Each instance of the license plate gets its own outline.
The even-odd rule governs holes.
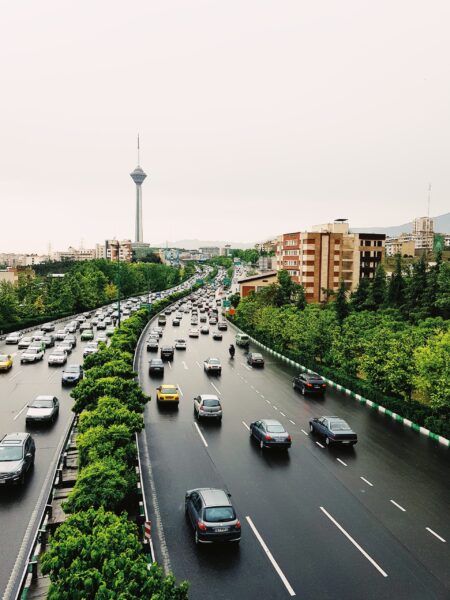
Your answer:
[[[348,444],[351,442],[348,440],[341,442],[344,444]]]
[[[226,532],[227,530],[227,528],[223,527],[221,528],[215,528],[215,532]]]

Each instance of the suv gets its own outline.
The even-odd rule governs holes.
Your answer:
[[[27,471],[34,465],[35,455],[35,444],[33,439],[29,433],[22,432],[6,434],[0,441],[0,484],[24,484]]]
[[[198,488],[196,489],[188,490],[185,495],[185,511],[194,529],[194,535],[195,543],[230,542],[239,543],[241,538],[241,524],[231,503],[230,495],[223,490],[210,488]]]
[[[248,334],[239,333],[237,334],[236,335],[235,342],[237,347],[238,346],[248,348],[249,346],[250,340]]]
[[[166,325],[166,316],[164,315],[160,315],[158,318],[158,324],[159,326],[164,325]]]
[[[321,395],[325,393],[327,385],[325,381],[322,377],[315,373],[302,373],[293,378],[293,388],[298,390],[304,395],[307,393]]]
[[[174,356],[174,350],[173,346],[163,346],[160,351],[160,355],[162,360],[173,360]]]

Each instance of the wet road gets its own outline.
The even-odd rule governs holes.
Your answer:
[[[173,327],[169,316],[162,343],[182,337],[188,340],[187,351],[177,351],[162,380],[149,378],[146,362],[156,355],[146,352],[145,345],[139,349],[139,373],[145,391],[154,397],[159,383],[177,383],[183,393],[178,411],[159,410],[154,400],[146,407],[145,428],[140,441],[146,496],[152,521],[156,555],[160,563],[172,568],[177,579],[190,579],[192,599],[284,598],[295,595],[303,599],[450,599],[450,467],[448,450],[337,392],[329,390],[324,399],[304,397],[292,389],[292,375],[296,372],[267,354],[265,369],[257,370],[247,366],[245,354],[239,347],[233,362],[228,358],[228,344],[235,340],[231,326],[221,342],[206,334],[197,339],[188,338],[190,315],[185,313],[180,327]],[[184,514],[184,494],[187,489],[204,486],[228,489],[243,526],[240,547],[196,547]],[[309,432],[309,417],[329,414],[345,418],[360,437],[355,448],[328,448]],[[263,452],[249,438],[248,423],[262,417],[279,419],[294,439],[290,453]],[[223,425],[193,421],[193,396],[202,393],[218,393],[224,409]],[[211,355],[222,359],[222,376],[209,378],[203,371],[202,361]]]

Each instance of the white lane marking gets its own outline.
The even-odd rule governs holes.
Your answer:
[[[13,418],[14,421],[21,415],[23,411],[27,408],[28,404],[25,404],[24,406]]]
[[[249,366],[245,365],[244,365],[247,370],[250,371],[251,371],[251,368]]]
[[[428,531],[438,539],[442,542],[445,543],[447,541],[438,534],[430,528],[428,527],[426,527],[427,532]]]
[[[245,383],[249,383],[248,382],[244,377],[243,380]]]
[[[296,424],[293,420],[289,419],[290,423],[292,423],[293,425],[297,425]]]
[[[262,393],[261,396],[264,400],[265,398],[265,397]]]
[[[242,424],[246,427],[248,431],[250,431],[250,427],[243,421],[242,420]]]
[[[278,410],[277,406],[273,405],[273,408],[276,410]]]
[[[196,362],[197,366],[201,369],[202,368],[199,362],[197,360]]]
[[[182,391],[181,387],[178,383],[177,386],[181,396],[183,397],[184,395]]]
[[[371,487],[373,487],[373,484],[365,478],[361,476],[360,477],[361,481],[362,480]]]
[[[197,423],[194,422],[194,426],[195,426],[202,441],[206,448],[207,447],[208,447],[206,440],[200,430],[197,424]]]
[[[188,370],[188,367],[185,361],[182,361],[183,366],[185,370]]]
[[[396,502],[395,501],[391,499],[390,502],[402,511],[405,512],[406,512],[406,509],[404,508]]]
[[[268,403],[270,405],[271,404],[269,400],[266,399],[266,403]]]
[[[295,596],[296,594],[276,561],[256,528],[249,516],[246,516],[246,519],[263,549],[286,588],[290,596]]]
[[[280,414],[284,417],[287,416],[282,412],[280,410]]]
[[[347,467],[347,464],[339,458],[335,459],[343,465],[343,466]]]
[[[168,365],[171,370],[172,368],[171,363],[172,362],[168,361]]]
[[[9,379],[10,381],[14,379],[20,375],[20,371],[17,371],[16,373],[12,375]]]
[[[305,430],[301,429],[302,433],[307,436],[309,435]]]
[[[213,384],[215,383],[210,382],[212,386],[216,391],[219,394],[221,394],[220,390]]]
[[[370,557],[370,556],[354,539],[322,506],[320,506],[320,509],[330,520],[347,538],[363,555],[383,576],[383,577],[387,577],[388,575],[378,564],[375,560]]]
[[[316,441],[315,443],[320,447],[323,449],[325,448],[320,442]]]
[[[255,390],[254,386],[253,385],[249,386],[251,387],[251,389]]]

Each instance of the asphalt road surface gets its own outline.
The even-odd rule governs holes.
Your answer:
[[[213,341],[211,334],[189,339],[190,314],[185,313],[180,327],[173,327],[169,316],[160,345],[181,337],[187,339],[187,351],[176,350],[173,362],[166,364],[164,379],[149,378],[147,361],[157,355],[147,352],[143,343],[138,354],[139,375],[145,391],[153,396],[145,411],[145,429],[140,438],[146,500],[151,518],[156,557],[161,564],[172,569],[177,579],[191,581],[191,599],[281,599],[296,595],[303,600],[372,599],[450,599],[450,471],[448,450],[336,391],[328,390],[324,399],[304,397],[291,388],[295,371],[266,354],[265,369],[253,369],[246,364],[246,353],[238,347],[234,361],[229,359],[228,347],[235,337],[230,325],[222,341]],[[243,527],[240,546],[197,546],[184,514],[184,491],[196,487],[218,487],[229,491]],[[356,447],[329,448],[309,433],[309,417],[334,414],[347,420],[360,437]],[[262,451],[249,437],[248,424],[264,417],[281,420],[294,439],[289,452]],[[201,393],[218,393],[223,405],[223,425],[199,422],[193,417],[193,397]],[[182,395],[178,410],[159,410],[155,400],[156,388],[161,382],[178,384]],[[203,360],[211,356],[222,360],[222,376],[209,378],[203,370]]]

